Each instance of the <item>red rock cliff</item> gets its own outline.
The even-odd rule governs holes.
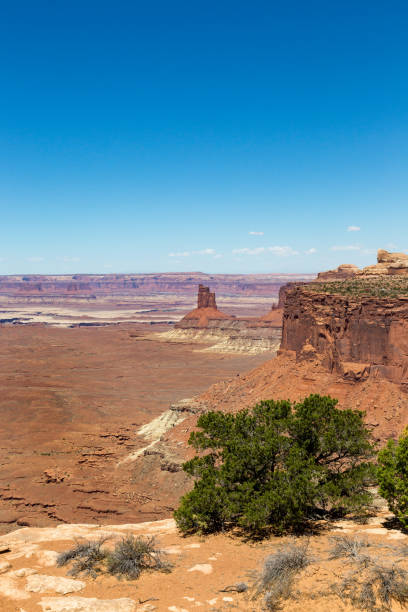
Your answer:
[[[283,324],[281,349],[295,351],[298,360],[317,354],[321,356],[322,362],[330,371],[334,371],[351,380],[360,380],[370,376],[382,377],[400,385],[408,391],[408,297],[370,297],[348,296],[314,292],[303,286],[292,286],[286,291]]]
[[[210,292],[209,287],[205,287],[204,285],[200,284],[199,285],[197,301],[197,309],[204,308],[212,308],[217,309],[215,298],[215,292]]]

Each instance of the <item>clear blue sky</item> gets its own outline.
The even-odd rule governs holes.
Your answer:
[[[2,2],[0,17],[0,224],[0,273],[136,272],[198,270],[213,272],[313,272],[347,262],[365,265],[374,262],[377,247],[408,250],[408,6],[406,1],[227,1],[22,0]]]

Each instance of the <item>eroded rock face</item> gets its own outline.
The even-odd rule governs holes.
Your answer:
[[[215,292],[210,292],[209,287],[205,287],[204,285],[200,284],[199,285],[197,303],[197,308],[217,308],[215,298]]]
[[[388,264],[404,262],[408,263],[408,254],[401,252],[396,252],[392,253],[382,249],[379,249],[377,255],[377,261],[380,265],[380,263],[390,263]]]
[[[330,370],[341,374],[349,380],[362,380],[371,375],[380,376],[400,385],[408,390],[408,297],[390,298],[347,296],[311,292],[302,287],[294,286],[286,294],[281,349],[295,351],[298,358],[304,353],[305,345],[312,346],[320,356],[324,365]]]
[[[103,296],[145,295],[160,292],[167,292],[173,294],[187,293],[194,294],[198,283],[211,283],[216,290],[224,293],[240,295],[277,295],[280,286],[290,280],[311,279],[315,275],[305,274],[222,274],[210,275],[198,272],[188,273],[174,273],[128,274],[102,274],[46,275],[0,275],[0,295],[12,297],[49,299],[72,298],[76,296],[89,297],[93,299]]]

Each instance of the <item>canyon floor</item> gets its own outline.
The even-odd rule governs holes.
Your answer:
[[[164,343],[144,338],[151,326],[128,324],[100,327],[80,327],[70,328],[39,325],[7,325],[0,328],[0,407],[2,418],[0,434],[0,534],[21,526],[47,526],[61,522],[113,523],[146,521],[171,516],[172,505],[155,495],[155,484],[150,485],[132,461],[121,461],[149,443],[135,433],[139,428],[164,412],[171,403],[197,395],[215,382],[239,374],[261,363],[266,358],[261,356],[226,355],[197,352],[197,345]],[[171,471],[161,473],[160,487],[166,489],[167,479],[175,501],[178,493],[173,484]]]

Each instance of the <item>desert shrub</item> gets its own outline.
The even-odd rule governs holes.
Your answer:
[[[401,568],[394,565],[390,567],[377,566],[372,569],[371,576],[372,584],[377,586],[377,595],[381,603],[389,608],[394,600],[404,607],[408,604],[408,573]]]
[[[59,554],[57,558],[57,566],[61,567],[73,563],[67,574],[76,576],[82,573],[95,577],[105,571],[120,578],[125,577],[129,579],[137,579],[143,570],[149,570],[170,571],[172,565],[166,561],[165,555],[157,546],[153,537],[126,535],[118,541],[112,551],[101,547],[110,538],[104,537],[94,541],[77,541],[75,547]]]
[[[337,409],[337,400],[317,395],[311,395],[299,403],[269,400],[260,402],[251,410],[243,410],[235,414],[208,412],[199,417],[198,426],[201,430],[191,434],[189,441],[198,455],[183,465],[184,470],[195,479],[194,488],[182,498],[174,517],[183,532],[210,532],[238,526],[254,534],[260,534],[271,528],[279,532],[304,527],[305,521],[329,512],[344,512],[358,509],[372,501],[368,487],[372,480],[374,470],[370,462],[373,452],[371,436],[363,421],[363,412]]]
[[[102,571],[101,563],[106,559],[106,551],[102,547],[108,538],[104,537],[94,541],[86,540],[82,542],[77,541],[75,547],[59,554],[57,558],[57,566],[60,567],[72,562],[72,566],[68,573],[69,575],[76,576],[82,573],[94,577]]]
[[[107,557],[107,570],[110,574],[115,575],[120,578],[125,577],[129,579],[137,579],[143,570],[149,570],[170,571],[171,565],[165,558],[165,554],[161,550],[157,548],[153,537],[135,537],[132,535],[127,535],[117,542],[114,549]]]
[[[390,509],[396,516],[404,527],[408,529],[408,430],[405,430],[397,444],[393,440],[389,440],[387,446],[379,452],[378,459],[378,470],[379,492],[387,501]]]
[[[264,562],[263,567],[255,583],[254,598],[258,598],[262,593],[265,605],[268,610],[275,610],[279,609],[281,601],[290,597],[295,576],[310,564],[311,560],[308,553],[308,543],[300,545],[292,543],[286,547],[280,549],[266,558]]]
[[[358,567],[351,571],[335,590],[342,599],[350,601],[356,609],[365,610],[372,612],[387,611],[391,611],[393,602],[399,603],[401,607],[406,607],[408,603],[408,573],[403,569],[393,564],[388,567],[377,563],[374,559],[367,558],[365,565],[365,569]]]
[[[329,557],[331,560],[336,559],[347,558],[355,562],[363,563],[369,558],[365,554],[361,552],[363,548],[368,547],[369,543],[365,540],[357,537],[339,536],[333,536],[331,540],[333,544]]]

